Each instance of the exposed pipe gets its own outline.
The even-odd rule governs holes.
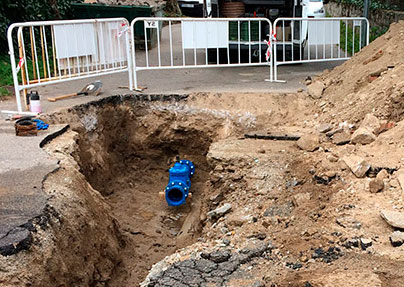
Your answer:
[[[168,184],[165,189],[165,197],[166,201],[169,206],[179,206],[185,203],[186,199],[192,194],[189,193],[191,186],[191,178],[195,172],[195,166],[191,161],[187,160],[179,160],[179,157],[177,155],[177,160],[173,167],[170,168],[169,173],[169,180]]]

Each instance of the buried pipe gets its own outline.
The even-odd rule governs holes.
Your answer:
[[[187,160],[179,160],[179,157],[177,155],[177,160],[173,167],[170,168],[169,173],[169,181],[166,187],[164,192],[166,201],[169,206],[179,206],[185,203],[186,199],[192,195],[190,192],[191,182],[191,178],[195,172],[195,166],[191,161]]]

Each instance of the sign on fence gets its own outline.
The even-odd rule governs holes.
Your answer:
[[[185,49],[192,49],[215,48],[227,48],[229,44],[229,22],[217,21],[210,21],[208,22],[182,22],[182,38],[183,44]]]

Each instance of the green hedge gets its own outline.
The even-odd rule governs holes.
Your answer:
[[[17,22],[62,19],[66,19],[70,18],[70,3],[82,2],[82,0],[0,0],[0,51],[3,53],[8,51],[7,38],[7,29],[10,24]]]
[[[372,0],[371,2],[370,9],[373,10],[383,9],[388,10],[400,10],[404,9],[404,4],[401,2],[399,2],[403,0],[396,1],[398,2],[393,1],[377,0]],[[333,1],[331,2],[352,4],[359,7],[363,7],[365,1],[361,0],[331,0]]]

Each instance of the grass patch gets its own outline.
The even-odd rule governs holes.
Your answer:
[[[370,42],[374,41],[377,38],[381,36],[387,32],[389,28],[389,27],[385,26],[387,27],[372,27],[370,30]]]
[[[356,53],[360,51],[360,40],[361,36],[359,31],[359,27],[355,27],[355,32],[353,27],[348,24],[348,25],[344,22],[341,21],[340,26],[341,49],[348,52],[348,54],[352,54],[352,52]]]
[[[348,25],[344,22],[341,21],[340,26],[341,49],[348,52],[348,54],[352,54],[353,49],[356,54],[360,51],[360,45],[365,46],[365,43],[361,42],[360,28],[355,26],[355,33],[352,26]],[[369,42],[373,41],[388,31],[388,27],[371,27],[369,34]]]
[[[11,93],[9,87],[14,85],[13,80],[12,71],[10,61],[10,57],[7,55],[0,55],[0,96],[9,96]],[[37,73],[36,68],[32,64],[32,60],[28,59],[26,63],[30,81],[38,77],[34,77],[34,68],[35,70],[35,74]],[[37,61],[39,73],[41,78],[45,78],[43,66],[44,64],[40,56],[38,63]],[[54,64],[51,60],[49,64],[52,77],[53,75],[54,68]],[[18,74],[18,79],[20,84],[22,83],[21,78],[21,69]],[[16,59],[16,64],[18,64],[18,59]]]
[[[0,97],[4,96],[8,96],[10,95],[10,91],[5,87],[7,86],[12,86],[13,84],[12,69],[11,70],[10,60],[8,55],[1,55],[0,58]]]

